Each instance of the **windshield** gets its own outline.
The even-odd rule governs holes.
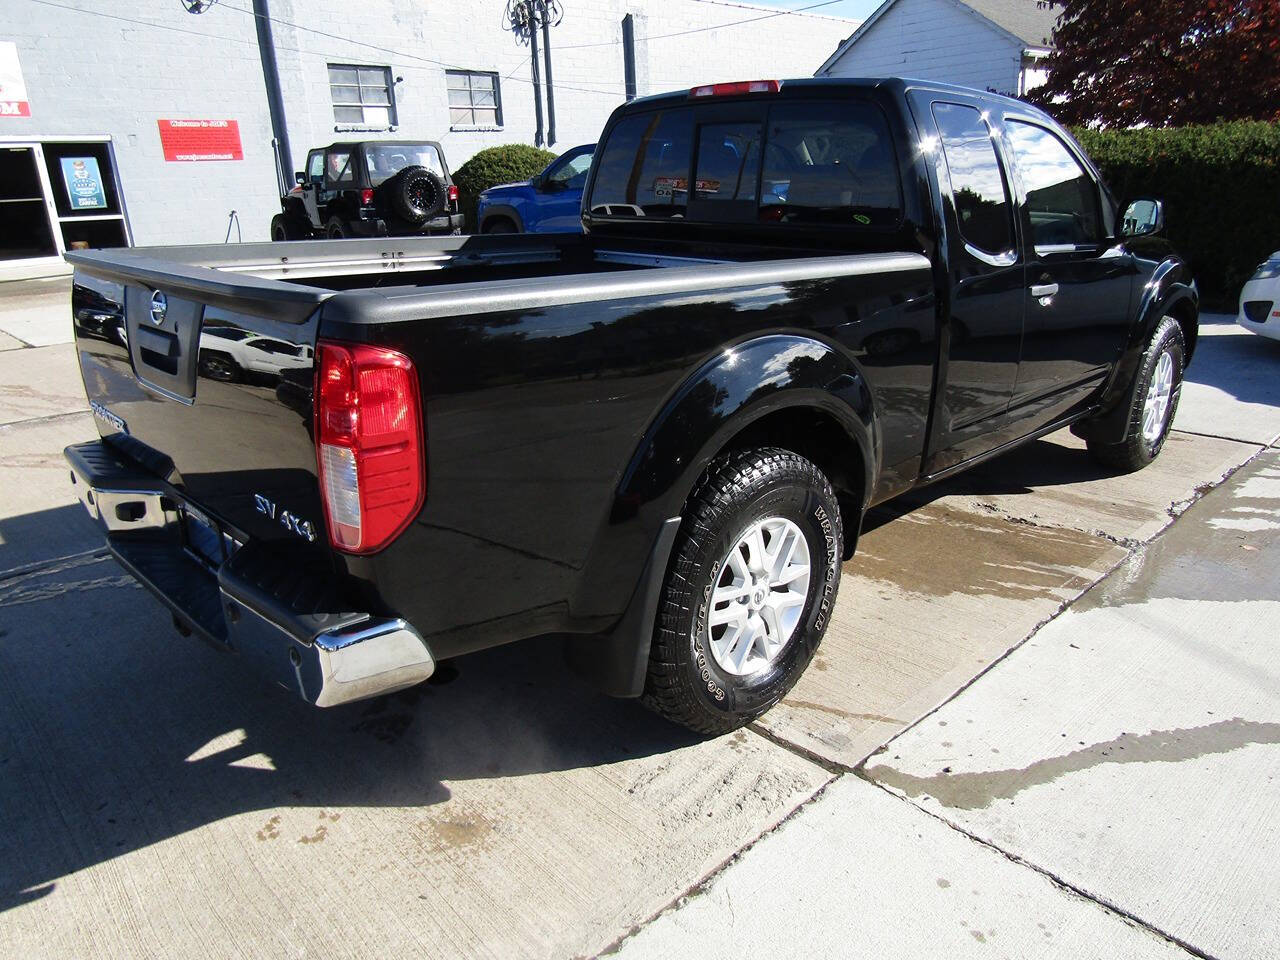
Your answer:
[[[366,145],[365,152],[370,184],[375,187],[408,166],[419,165],[443,178],[444,171],[440,156],[436,148],[429,144],[413,144],[390,143]]]

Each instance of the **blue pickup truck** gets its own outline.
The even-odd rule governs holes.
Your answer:
[[[581,232],[580,206],[582,194],[596,144],[588,144],[573,148],[550,163],[541,173],[527,181],[495,186],[480,193],[477,204],[477,222],[481,233],[516,233]]]

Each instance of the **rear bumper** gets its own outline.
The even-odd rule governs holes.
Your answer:
[[[407,228],[402,224],[393,225],[384,219],[363,219],[350,222],[350,228],[354,235],[367,237],[392,236],[412,236],[442,234],[450,234],[465,227],[465,215],[460,213],[434,217],[414,227]]]
[[[77,497],[105,532],[110,551],[123,567],[170,609],[181,631],[195,633],[214,645],[237,653],[256,671],[318,706],[331,706],[405,689],[430,677],[436,665],[426,643],[412,626],[395,617],[378,617],[341,602],[342,588],[329,576],[293,563],[269,544],[242,544],[237,532],[220,525],[222,562],[214,565],[187,547],[184,527],[194,517],[211,522],[169,484],[138,466],[102,441],[73,445],[64,451]]]

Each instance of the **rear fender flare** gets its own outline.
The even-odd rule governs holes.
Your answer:
[[[671,396],[650,425],[631,460],[617,491],[617,504],[659,504],[662,518],[679,514],[696,481],[712,459],[749,425],[771,414],[791,408],[818,410],[837,422],[858,449],[863,469],[862,488],[865,498],[873,488],[878,446],[872,396],[865,378],[855,362],[831,344],[809,335],[775,333],[726,348],[699,367]]]
[[[638,696],[642,691],[659,599],[687,498],[707,465],[741,433],[769,415],[790,410],[819,411],[841,426],[858,451],[864,471],[860,509],[864,508],[876,466],[877,436],[871,392],[857,364],[831,345],[808,335],[776,334],[737,344],[708,359],[670,395],[640,441],[618,487],[612,514],[597,540],[573,604],[576,613],[606,615],[604,610],[620,600],[626,604],[623,614],[603,635],[573,637],[566,648],[571,665],[605,692],[617,696]],[[624,583],[633,591],[629,599],[617,597],[609,588]],[[624,571],[639,571],[639,581],[629,580]]]

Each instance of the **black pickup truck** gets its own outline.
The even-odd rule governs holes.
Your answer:
[[[1187,268],[1161,237],[1162,207],[1145,198],[1118,208],[1080,147],[1045,114],[1015,100],[929,83],[893,79],[730,83],[630,102],[608,120],[584,194],[582,235],[533,235],[250,245],[75,252],[75,304],[115,302],[128,328],[123,342],[77,320],[77,353],[102,440],[67,448],[75,490],[105,529],[113,555],[172,610],[177,627],[237,653],[262,673],[320,706],[373,696],[425,680],[441,659],[529,637],[562,636],[571,665],[612,695],[637,696],[675,721],[709,734],[738,727],[779,701],[809,663],[830,619],[841,573],[869,507],[1069,424],[1111,468],[1135,471],[1160,454],[1197,336],[1198,296]],[[200,373],[200,334],[238,330],[298,347],[276,373],[233,382]]]

